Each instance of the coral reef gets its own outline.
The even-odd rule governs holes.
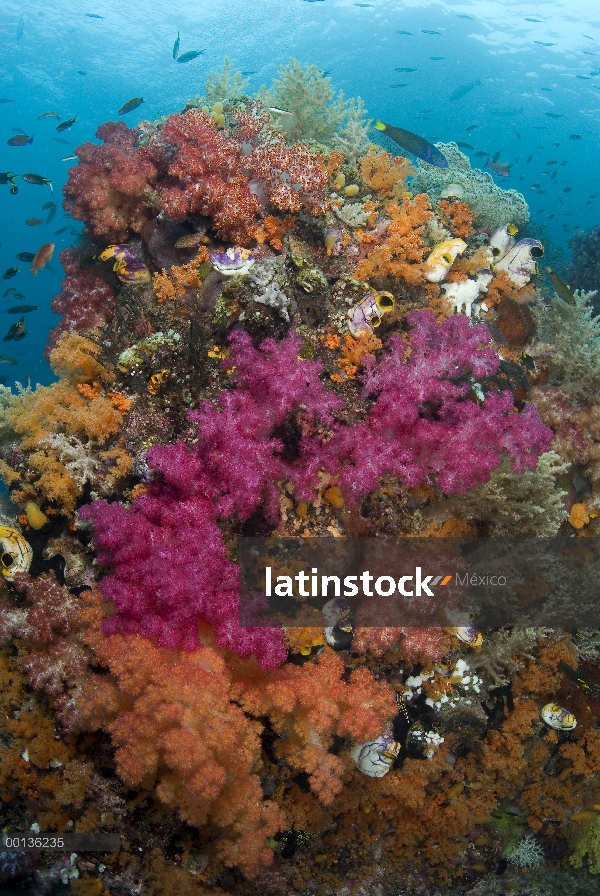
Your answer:
[[[596,595],[595,539],[600,533],[600,328],[583,281],[547,299],[532,276],[543,248],[537,240],[514,241],[530,215],[523,197],[470,166],[455,144],[441,145],[450,167],[412,164],[370,145],[362,100],[346,100],[317,68],[293,60],[258,97],[248,96],[248,80],[227,61],[183,110],[133,130],[112,121],[97,130],[102,144],[83,144],[65,190],[66,207],[87,228],[78,246],[61,254],[66,279],[51,308],[63,315],[47,350],[57,380],[48,386],[0,388],[0,472],[11,498],[0,506],[0,771],[4,831],[113,832],[121,838],[119,853],[0,854],[0,876],[43,896],[60,885],[81,896],[180,893],[184,896],[404,893],[408,896],[548,891],[548,879],[578,893],[597,866],[600,795],[600,642],[592,621],[579,631],[536,626],[538,602],[565,609],[551,587],[561,564],[502,588],[502,628],[480,630],[456,602],[464,586],[445,567],[468,569],[472,551],[512,538],[510,562],[529,563],[532,539],[564,537],[574,566],[562,589],[586,606]],[[268,536],[280,548],[324,546],[331,561],[348,549],[358,571],[376,547],[390,567],[374,586],[384,603],[341,598],[335,578],[305,601],[306,620],[288,624],[299,605],[278,578],[280,605],[263,625],[264,593],[242,587],[242,561],[249,544],[262,564],[269,554]],[[410,624],[396,618],[386,585],[404,575],[405,563],[394,559],[396,539],[415,559],[426,543],[440,565],[414,574],[422,595],[447,585],[448,609]],[[288,560],[283,581],[303,581],[295,559]],[[458,562],[450,550],[458,538],[470,540]],[[594,246],[594,234],[578,238],[583,252]]]
[[[422,162],[417,163],[417,173],[411,183],[411,190],[418,192],[427,192],[432,206],[439,201],[444,190],[451,184],[460,184],[464,191],[463,198],[477,216],[477,227],[493,230],[509,222],[520,228],[524,227],[529,219],[529,211],[524,196],[515,190],[503,190],[497,186],[489,173],[477,168],[473,169],[467,156],[459,150],[455,143],[444,144],[440,143],[438,147],[450,163],[444,170]]]

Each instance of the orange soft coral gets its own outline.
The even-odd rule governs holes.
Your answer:
[[[50,353],[50,362],[53,372],[64,380],[73,383],[88,383],[92,381],[112,382],[115,378],[112,368],[101,360],[102,348],[93,341],[74,331],[63,333]]]
[[[109,669],[109,675],[97,676],[84,686],[80,707],[84,726],[109,730],[116,748],[117,773],[129,787],[154,787],[159,800],[177,810],[184,820],[195,827],[209,823],[220,834],[213,841],[213,849],[225,864],[238,866],[249,877],[272,860],[272,852],[265,847],[265,839],[286,826],[284,818],[274,803],[264,800],[258,776],[254,770],[260,758],[259,727],[230,698],[231,675],[220,652],[208,646],[182,654],[158,648],[139,636],[103,636],[97,631],[87,637],[99,661]]]
[[[257,240],[260,244],[267,242],[277,251],[281,251],[282,247],[282,240],[286,233],[295,226],[295,220],[294,216],[287,216],[283,218],[279,218],[273,215],[268,215],[263,219],[262,226],[257,229]]]
[[[405,190],[405,181],[407,177],[415,174],[416,170],[409,160],[403,157],[393,157],[387,152],[371,147],[366,156],[360,159],[359,163],[362,179],[375,191],[385,198],[400,198]]]
[[[383,277],[387,275],[401,278],[412,284],[420,283],[424,280],[420,263],[427,251],[427,247],[421,238],[425,223],[433,214],[426,194],[419,194],[412,200],[405,196],[401,204],[391,203],[385,209],[391,220],[387,228],[387,235],[383,244],[376,246],[373,250],[358,266],[354,275],[358,280],[366,280],[372,277]]]
[[[451,232],[454,237],[469,238],[473,233],[473,227],[471,226],[476,216],[468,204],[460,200],[450,201],[443,199],[439,201],[438,206],[447,220],[449,224]]]
[[[195,257],[187,265],[177,266],[172,266],[169,273],[164,269],[159,273],[153,274],[153,284],[158,303],[173,301],[183,296],[187,289],[201,286],[201,280],[199,274],[199,266],[209,259],[209,253],[207,248],[203,246]]]
[[[504,298],[509,298],[519,304],[525,304],[531,302],[535,299],[535,288],[532,283],[520,288],[511,280],[506,272],[501,270],[496,273],[494,277],[488,285],[484,303],[490,308],[501,303]]]
[[[373,357],[373,352],[382,347],[382,342],[370,331],[365,331],[357,337],[346,335],[344,345],[341,350],[341,356],[337,361],[337,366],[341,369],[341,374],[333,374],[329,377],[335,382],[344,382],[348,379],[353,379],[361,363],[364,356]]]

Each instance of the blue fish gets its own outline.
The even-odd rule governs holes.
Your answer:
[[[374,128],[384,133],[400,146],[419,158],[437,167],[444,168],[448,168],[448,162],[444,155],[432,144],[420,136],[411,132],[386,123],[382,121],[375,121]]]

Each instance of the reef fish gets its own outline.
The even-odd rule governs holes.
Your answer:
[[[198,51],[194,50],[185,53],[177,58],[177,63],[180,64],[186,63],[195,59],[206,51],[204,50]]]
[[[44,120],[48,118],[60,119],[60,115],[54,111],[48,111],[43,113],[38,116],[38,120]]]
[[[15,365],[19,363],[15,359],[10,356],[0,356],[0,362],[3,362]]]
[[[178,31],[176,40],[175,40],[173,48],[173,59],[176,60],[179,54],[180,38],[180,32]]]
[[[538,41],[534,41],[534,43],[539,45],[548,47],[557,45],[557,43],[549,42]]]
[[[579,134],[571,134],[570,136],[569,134],[571,140],[578,140],[583,139],[583,135]]]
[[[40,306],[30,305],[21,305],[17,306],[14,306],[6,310],[8,314],[23,314],[28,313],[35,310],[40,310]]]
[[[545,115],[554,119],[559,119],[565,117],[565,113],[546,112]]]
[[[16,291],[16,287],[10,287],[4,292],[3,297],[4,298],[5,298],[12,293],[13,293]]]
[[[130,100],[123,105],[119,110],[118,115],[124,115],[137,108],[144,102],[144,97],[135,97]]]
[[[11,326],[6,334],[3,338],[3,341],[10,341],[12,340],[19,341],[27,335],[28,331],[25,329],[26,325],[26,320],[24,316],[20,318],[20,320]]]
[[[54,250],[55,244],[51,242],[43,245],[38,249],[32,261],[32,265],[30,272],[34,278],[38,271],[43,269],[52,257]]]
[[[149,283],[151,279],[151,274],[149,270],[140,260],[136,258],[127,244],[111,245],[99,255],[98,260],[103,261],[114,258],[115,260],[113,268],[120,280],[125,283],[136,285]]]
[[[413,72],[417,71],[417,68],[405,67],[397,67],[396,66],[395,71],[400,72]]]
[[[44,222],[42,219],[38,218],[30,218],[25,221],[26,226],[37,226],[43,224]]]
[[[27,252],[21,252],[16,255],[17,259],[24,262],[32,262],[35,256],[35,253]]]
[[[449,98],[449,102],[455,102],[459,100],[467,94],[477,86],[481,85],[480,78],[474,81],[464,85],[458,87],[450,94]]]
[[[77,115],[63,121],[59,123],[56,128],[56,131],[61,132],[66,130],[73,126],[78,119]]]
[[[37,185],[46,185],[50,187],[51,192],[53,192],[53,182],[49,179],[43,176],[37,174],[31,173],[27,173],[20,176],[24,181],[30,184]]]
[[[432,144],[424,138],[409,131],[386,123],[382,121],[375,121],[374,128],[384,133],[399,145],[419,158],[429,163],[438,167],[444,168],[448,167],[448,162],[444,155]]]
[[[85,17],[87,17],[95,19],[103,20],[103,16],[98,14],[93,14],[87,13],[86,12]]]
[[[563,279],[554,272],[552,268],[548,267],[546,269],[548,277],[557,295],[567,303],[571,305],[575,305],[576,301],[575,297]]]
[[[16,101],[13,100],[8,98],[0,98],[0,104],[15,104]]]
[[[32,143],[35,135],[31,136],[24,134],[17,134],[16,136],[12,137],[7,140],[7,145],[12,146],[21,146]]]
[[[457,142],[457,146],[461,148],[465,148],[471,150],[471,151],[475,151],[475,146],[474,148],[471,144],[464,142]]]
[[[6,280],[14,277],[20,272],[21,268],[19,267],[11,267],[6,270],[3,275],[2,279]]]
[[[489,157],[484,166],[484,167],[488,168],[494,173],[499,176],[510,176],[510,166],[495,159]]]

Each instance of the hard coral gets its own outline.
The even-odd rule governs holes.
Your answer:
[[[393,203],[386,207],[386,213],[391,217],[385,241],[376,247],[358,266],[354,275],[357,279],[366,280],[372,277],[384,277],[388,275],[401,278],[410,283],[420,283],[424,279],[420,263],[428,249],[421,237],[425,222],[433,215],[426,194],[418,194],[413,201],[405,197],[401,204]]]
[[[144,151],[137,149],[138,132],[127,127],[124,122],[107,122],[98,128],[95,135],[103,141],[103,145],[84,143],[75,150],[80,163],[70,168],[68,181],[64,188],[65,197],[64,206],[75,219],[86,221],[95,235],[116,243],[125,242],[131,231],[140,232],[144,224],[153,214],[147,200],[147,192],[153,189],[157,174],[155,165]]]
[[[251,191],[241,164],[242,148],[239,142],[219,131],[210,115],[198,110],[191,109],[183,113],[169,116],[160,133],[164,163],[168,162],[168,177],[158,185],[158,193],[164,212],[175,221],[195,212],[211,217],[217,232],[223,239],[244,245],[254,239],[256,230],[256,217],[260,209],[260,201]]]

